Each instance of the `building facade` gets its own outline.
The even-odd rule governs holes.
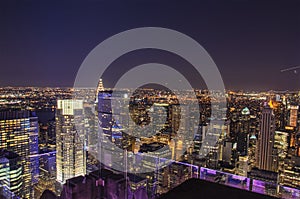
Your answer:
[[[23,177],[23,171],[22,158],[17,154],[13,152],[5,150],[1,150],[0,153],[0,186],[7,190],[15,196],[22,197],[23,195],[24,182]]]
[[[13,110],[9,111],[0,111],[0,149],[5,149],[17,153],[22,159],[22,164],[24,168],[23,176],[24,182],[23,197],[28,198],[32,196],[33,189],[33,185],[38,182],[39,170],[39,160],[37,155],[38,153],[38,119],[35,114],[35,113],[28,110]]]
[[[62,184],[66,182],[66,180],[81,175],[85,175],[86,171],[86,153],[84,147],[84,120],[82,119],[83,113],[83,100],[57,100],[56,125],[56,147],[57,151],[56,158],[57,175],[56,180]]]
[[[275,124],[273,110],[267,105],[266,104],[263,108],[262,113],[260,124],[260,129],[258,137],[257,149],[256,154],[256,162],[258,169],[270,171],[274,171],[276,165],[272,164],[274,163],[273,149],[274,145],[274,140]]]

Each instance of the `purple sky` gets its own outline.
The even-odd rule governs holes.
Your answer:
[[[111,0],[67,1],[41,1],[27,0],[22,1],[4,0],[0,4],[0,63],[1,67],[0,78],[0,86],[72,86],[78,69],[84,59],[92,49],[105,39],[122,31],[133,28],[151,26],[163,27],[173,29],[188,35],[198,41],[208,52],[217,64],[222,75],[226,88],[231,89],[256,90],[300,90],[300,69],[298,75],[291,72],[280,73],[280,69],[300,65],[300,1],[266,1],[256,0],[200,1],[196,1],[152,0],[133,0],[123,1]],[[156,61],[170,64],[175,67],[188,67],[175,57],[163,53],[137,52],[137,55],[130,54],[122,57],[114,63],[111,75],[122,67],[130,67],[135,63],[143,63],[155,56]],[[192,74],[189,81],[195,81]]]

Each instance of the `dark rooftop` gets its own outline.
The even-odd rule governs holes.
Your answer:
[[[109,178],[111,179],[118,180],[125,179],[124,176],[125,175],[119,174],[112,174],[114,175],[109,175],[108,179]]]
[[[39,199],[58,199],[58,198],[53,192],[49,190],[45,190],[42,194],[41,198]]]
[[[15,109],[11,110],[0,111],[0,120],[6,120],[19,119],[23,118],[36,117],[36,116],[35,112],[33,112],[29,110],[20,110],[16,109],[14,110]]]
[[[239,189],[230,187],[223,185],[205,181],[198,179],[191,179],[186,181],[177,187],[173,189],[167,193],[162,195],[159,199],[183,199],[181,198],[188,199],[217,199],[221,198],[240,199],[277,199],[274,197],[268,196],[255,193],[244,190]]]
[[[97,170],[90,173],[89,176],[92,176],[97,178],[101,177],[104,178],[108,176],[113,174],[113,171],[111,171],[107,169],[100,169],[102,170]]]
[[[143,178],[139,176],[129,173],[127,175],[129,178],[130,182],[138,183],[146,179],[147,178]]]
[[[81,184],[84,180],[85,177],[83,176],[76,176],[78,177],[74,177],[72,178],[67,180],[66,184],[72,185],[75,186],[78,184]]]

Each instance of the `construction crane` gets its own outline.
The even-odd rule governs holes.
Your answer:
[[[287,69],[282,69],[281,72],[294,71],[295,74],[297,74],[297,69],[300,69],[300,66],[294,66],[296,67],[285,68]]]

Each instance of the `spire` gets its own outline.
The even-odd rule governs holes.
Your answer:
[[[95,95],[96,99],[97,102],[98,100],[98,95],[100,91],[104,91],[104,88],[102,78],[100,78],[98,82],[96,93],[96,97]]]
[[[99,91],[104,91],[104,88],[102,79],[100,77],[98,84],[97,89],[97,93],[98,95]]]

